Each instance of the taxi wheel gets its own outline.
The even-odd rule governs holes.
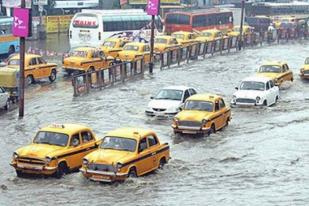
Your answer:
[[[62,162],[58,165],[57,171],[55,172],[55,176],[56,178],[60,178],[64,176],[64,174],[66,174],[68,169],[66,163]]]
[[[137,176],[136,168],[135,167],[131,167],[133,168],[130,168],[130,170],[128,174],[128,177],[131,178],[136,178]]]
[[[33,83],[34,83],[34,79],[32,75],[28,75],[26,78],[26,84],[29,85]]]
[[[53,69],[50,76],[49,77],[50,82],[54,82],[55,81],[57,76],[56,75],[56,70]]]
[[[209,133],[212,134],[216,133],[216,131],[215,124],[213,124],[212,123],[211,128]]]
[[[294,78],[293,80],[293,76],[291,79],[291,82],[293,82]]]
[[[17,177],[23,177],[24,175],[24,173],[22,171],[16,170],[16,173]]]
[[[165,158],[161,158],[160,161],[159,165],[159,169],[163,169],[163,168],[166,163],[166,162]]]
[[[268,100],[264,100],[263,104],[264,106],[268,106],[267,101]]]
[[[6,105],[5,104],[4,109],[8,111],[10,108],[10,100],[7,100]]]

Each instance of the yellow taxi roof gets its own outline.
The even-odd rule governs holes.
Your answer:
[[[128,45],[140,46],[149,45],[147,43],[139,42],[130,42],[125,45]]]
[[[98,48],[92,47],[77,47],[72,50],[77,51],[83,51],[87,52],[90,51],[95,50]]]
[[[154,133],[153,131],[149,129],[135,128],[120,128],[118,129],[113,130],[109,132],[108,132],[106,136],[115,136],[120,137],[129,138],[137,140],[140,140],[141,138]]]
[[[262,64],[263,65],[272,65],[283,66],[281,65],[286,64],[286,62],[280,61],[267,61]]]
[[[219,99],[220,97],[221,99],[221,97],[215,94],[203,93],[205,94],[197,94],[190,96],[187,100],[205,101],[208,101],[213,102]]]
[[[110,41],[115,42],[125,40],[124,38],[115,37],[112,37],[110,38],[105,39],[104,43],[105,42]]]
[[[82,130],[92,130],[88,127],[83,125],[77,124],[52,124],[42,128],[41,127],[40,131],[44,131],[55,132],[62,133],[70,135],[72,135]]]
[[[30,54],[26,53],[25,55],[25,59],[33,58],[40,57],[42,56],[35,54]],[[19,59],[20,57],[20,55],[18,54],[14,55],[9,59]]]

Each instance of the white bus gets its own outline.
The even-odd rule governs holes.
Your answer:
[[[84,46],[84,45],[97,47],[101,45],[105,39],[116,35],[123,36],[125,35],[130,37],[133,36],[133,38],[140,34],[146,39],[150,34],[150,30],[151,16],[149,16],[141,9],[115,10],[89,10],[87,9],[75,14],[71,21],[70,26],[69,34],[70,44],[71,48],[78,46]]]

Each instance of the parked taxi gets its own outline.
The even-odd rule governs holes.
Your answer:
[[[235,26],[232,31],[228,32],[228,36],[235,37],[239,36],[240,34],[240,26]],[[244,25],[243,28],[243,35],[248,35],[253,33],[254,31],[254,27],[248,26],[249,25]]]
[[[283,82],[288,81],[293,81],[293,73],[294,72],[290,71],[288,64],[286,62],[274,61],[270,61],[272,62],[267,62],[262,65],[258,70],[257,75],[271,78],[275,83],[275,85],[280,86]]]
[[[309,57],[307,57],[303,66],[300,70],[300,77],[303,79],[309,79]]]
[[[16,169],[17,176],[21,176],[26,173],[48,175],[54,175],[59,178],[70,171],[81,167],[83,157],[94,150],[97,149],[100,142],[90,128],[82,125],[74,124],[63,124],[61,125],[50,125],[39,130],[33,140],[31,144],[17,149],[13,154],[12,160],[10,164]]]
[[[212,30],[203,30],[200,35],[201,36],[199,36],[195,39],[202,42],[207,42],[212,41],[223,38],[225,36],[223,32],[219,30],[215,29],[210,29]]]
[[[105,55],[114,57],[115,58],[117,57],[119,52],[123,50],[124,45],[130,41],[124,38],[109,38],[107,39],[106,39],[101,47]]]
[[[179,43],[178,45],[176,38],[174,37],[169,36],[165,35],[166,36],[159,36],[154,39],[154,51],[157,53],[161,53],[172,49],[177,48],[181,45]]]
[[[44,78],[48,78],[50,82],[52,82],[56,80],[57,72],[57,64],[53,63],[47,63],[47,61],[43,59],[43,57],[39,55],[33,54],[25,54],[25,72],[26,84],[31,84],[35,82],[36,80]],[[12,69],[12,72],[15,73],[17,69],[18,72],[19,70],[20,62],[20,58],[19,54],[13,54],[9,59],[7,63],[7,67]]]
[[[110,132],[104,137],[98,150],[91,153],[84,158],[82,167],[80,170],[85,177],[94,181],[109,182],[124,180],[128,177],[135,177],[143,175],[152,171],[158,168],[162,168],[164,164],[166,164],[170,158],[170,154],[169,145],[166,143],[162,144],[155,133],[151,130],[146,129],[126,128],[121,128]]]
[[[129,62],[137,60],[141,58],[144,58],[144,64],[146,64],[150,62],[150,48],[149,44],[140,42],[131,42],[133,43],[128,43],[124,46],[123,51],[119,52],[118,58],[120,59],[118,60]]]
[[[78,47],[76,48],[75,48],[70,52],[69,56],[63,59],[63,70],[68,74],[84,72],[94,71],[102,69],[109,67],[112,63],[114,59],[114,58],[110,56],[106,56],[102,50],[97,48],[91,47]]]
[[[197,35],[195,33],[191,32],[181,31],[176,32],[172,33],[172,37],[176,38],[177,42],[182,45],[184,45],[193,44],[198,42],[198,40],[196,40]]]
[[[231,111],[229,107],[225,103],[222,97],[216,95],[210,94],[197,94],[188,98],[184,104],[182,111],[175,116],[173,120],[172,127],[175,133],[198,134],[196,133],[205,134],[203,133],[209,134],[214,133],[218,130],[228,125],[228,124],[231,119]]]

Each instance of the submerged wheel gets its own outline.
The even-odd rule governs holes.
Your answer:
[[[55,172],[55,176],[56,178],[60,178],[64,176],[68,171],[68,169],[66,163],[62,162],[58,165],[57,171]]]
[[[216,133],[216,131],[215,124],[213,124],[212,123],[211,128],[208,133],[208,135]]]
[[[264,100],[263,104],[264,106],[268,106],[267,101],[268,100]]]
[[[160,159],[159,168],[159,169],[163,169],[165,164],[166,164],[166,159],[164,157]]]
[[[16,170],[16,173],[17,177],[23,177],[24,175],[24,173],[22,171]]]
[[[34,79],[32,75],[28,75],[26,78],[26,84],[28,85],[32,85],[30,84],[34,83]]]
[[[132,167],[129,172],[128,175],[129,178],[136,178],[137,176],[136,168],[134,167]]]
[[[10,100],[7,100],[6,105],[5,104],[4,109],[8,111],[10,108]]]
[[[57,75],[56,74],[56,70],[53,69],[51,72],[50,76],[49,77],[50,82],[54,82],[56,79]]]

